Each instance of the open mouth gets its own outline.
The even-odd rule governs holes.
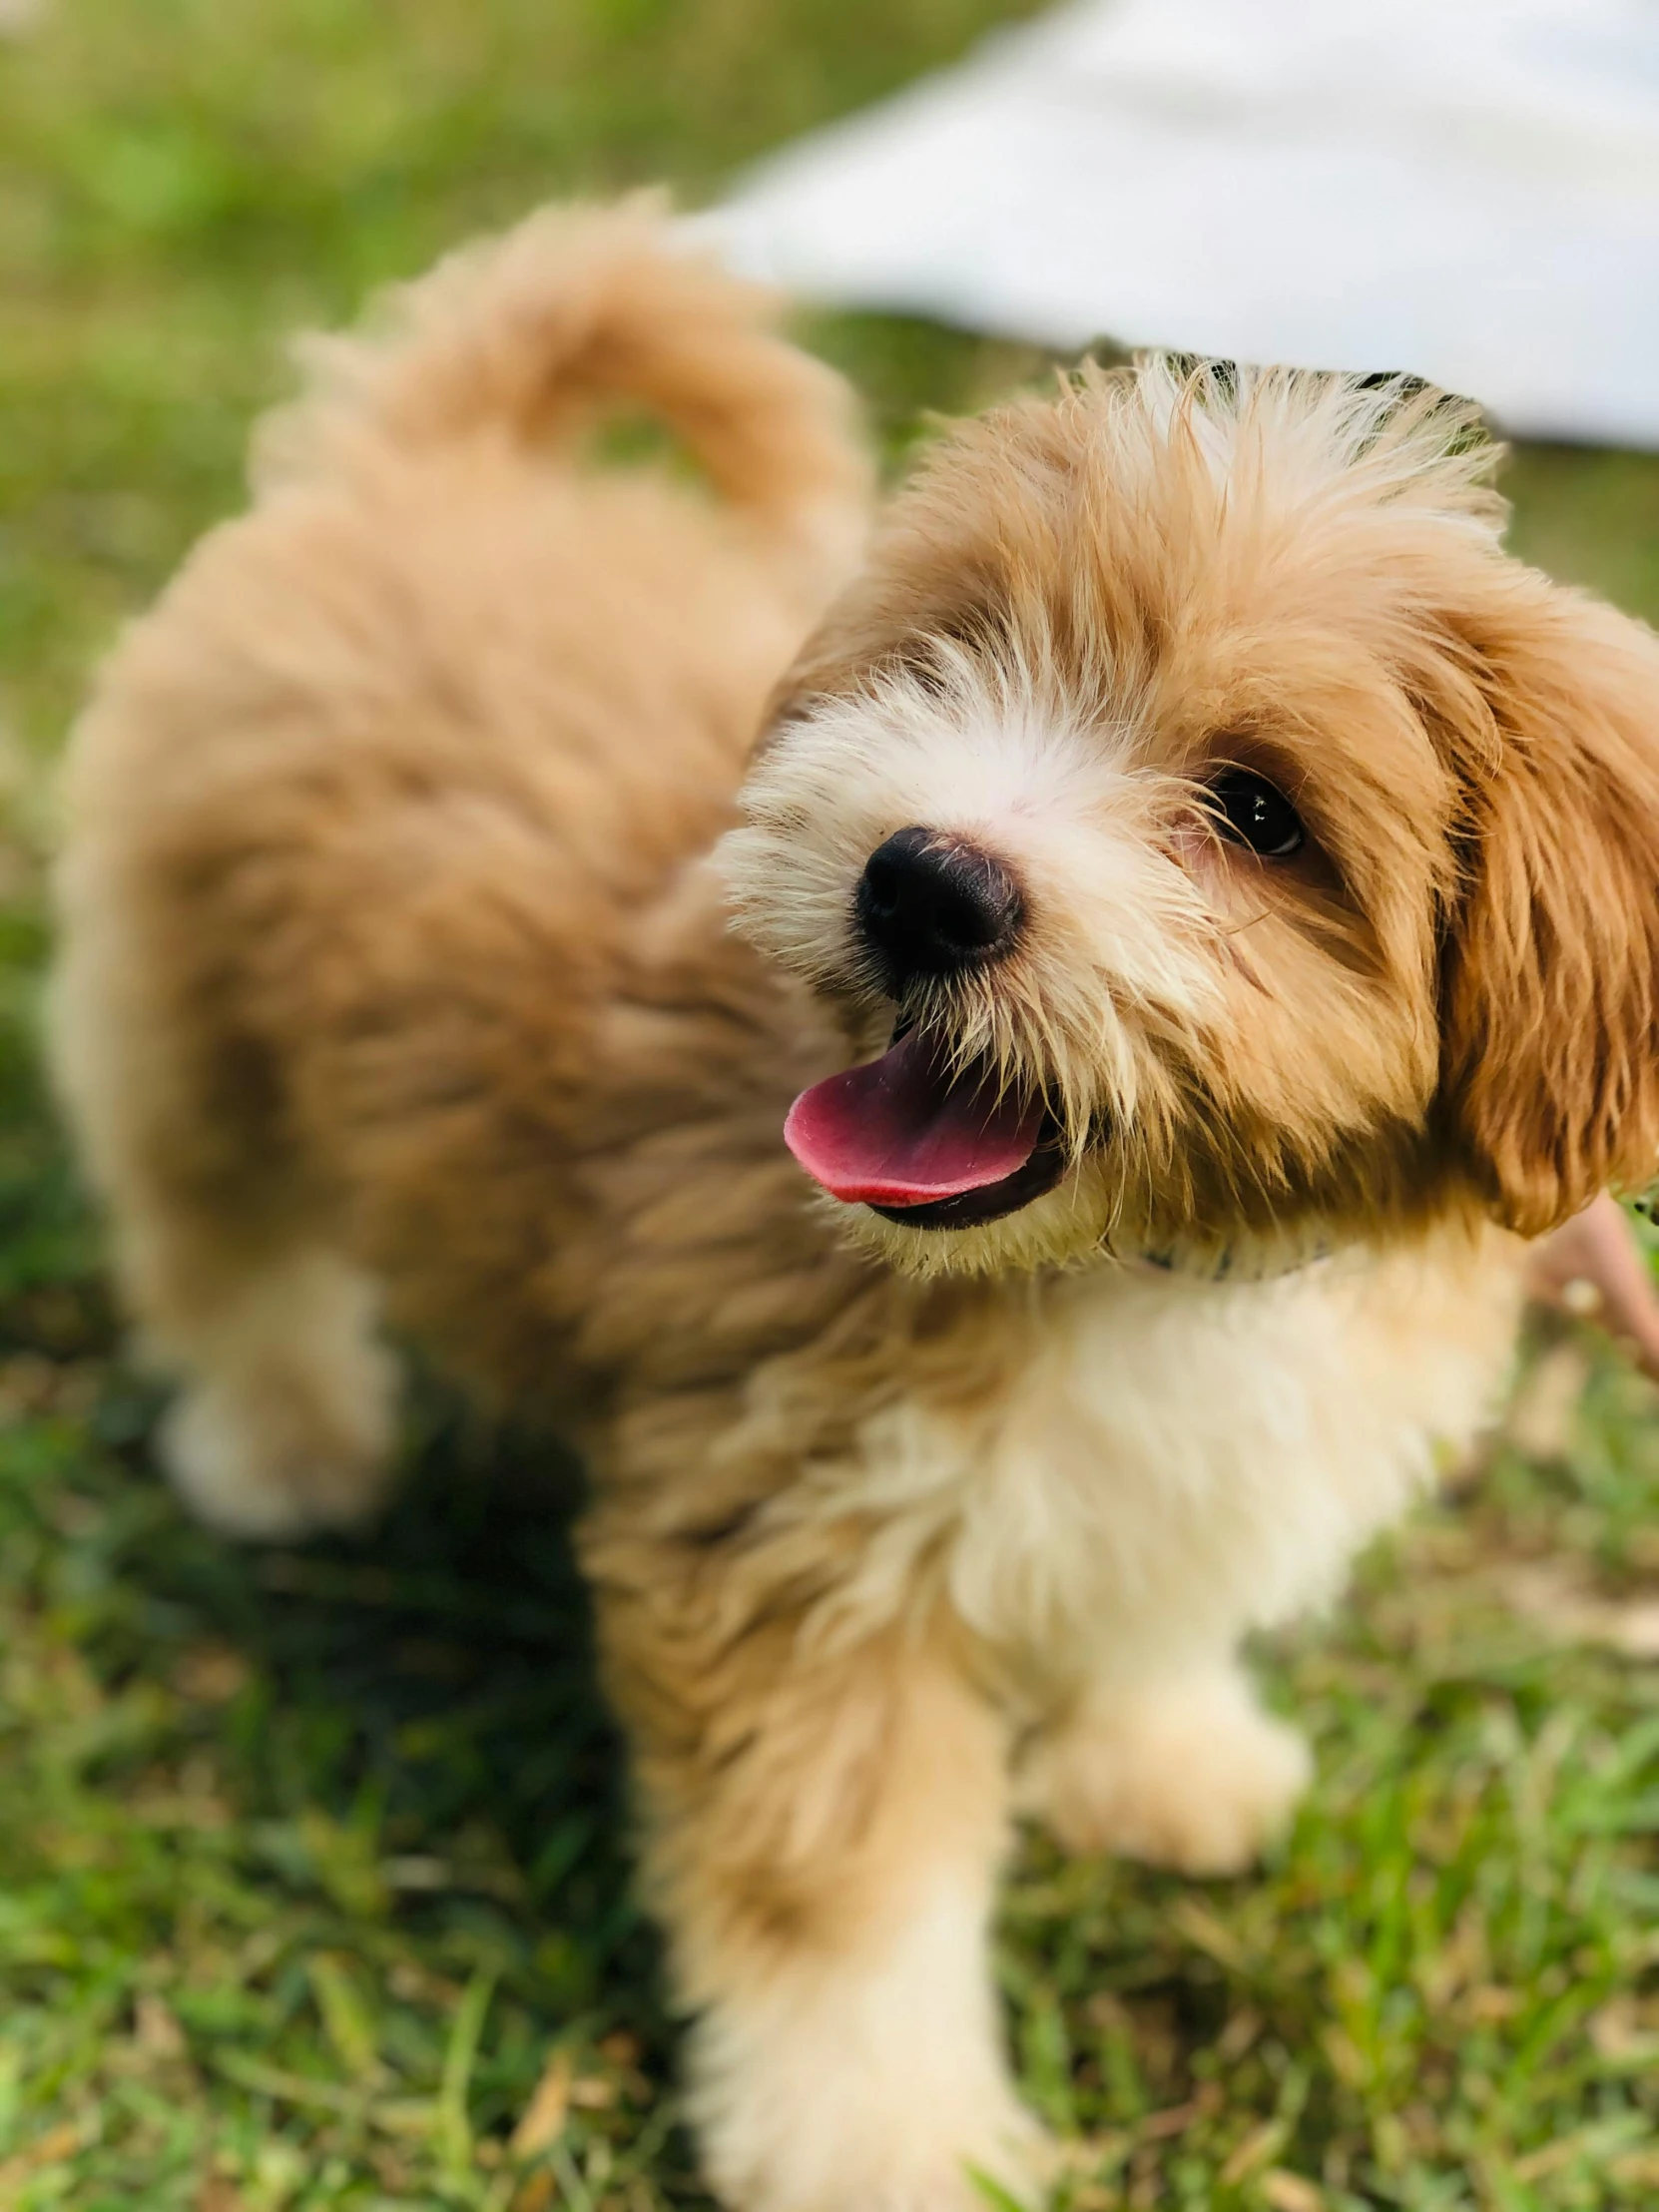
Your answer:
[[[1066,1164],[1058,1128],[1041,1101],[1002,1094],[987,1064],[953,1072],[935,1043],[913,1030],[900,1033],[882,1057],[817,1084],[798,1097],[785,1123],[785,1141],[806,1171],[840,1201],[867,1205],[887,1219],[923,1229],[965,1228],[994,1221],[1024,1207],[1056,1184]]]

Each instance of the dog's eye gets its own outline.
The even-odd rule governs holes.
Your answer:
[[[1239,767],[1224,770],[1209,788],[1216,817],[1223,833],[1264,857],[1290,858],[1302,848],[1306,834],[1303,823],[1287,797],[1265,778]]]

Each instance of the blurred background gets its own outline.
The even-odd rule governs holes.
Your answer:
[[[35,1072],[52,760],[98,655],[204,528],[239,505],[249,419],[286,388],[285,336],[353,313],[366,290],[547,197],[667,179],[693,207],[715,201],[764,154],[949,64],[1031,7],[969,0],[0,0],[0,2207],[251,2212],[296,2207],[648,2208],[699,2201],[676,2117],[652,1940],[627,1899],[616,1747],[590,1688],[583,1613],[559,1520],[525,1502],[522,1472],[546,1447],[482,1428],[427,1382],[410,1419],[410,1493],[376,1542],[235,1554],[183,1522],[148,1467],[149,1393],[121,1362],[87,1218]],[[1073,2206],[1515,2212],[1659,2202],[1659,1437],[1651,1388],[1561,1322],[1541,1327],[1515,1412],[1484,1463],[1368,1565],[1353,1608],[1262,1655],[1272,1683],[1315,1733],[1321,1780],[1293,1840],[1260,1880],[1200,1887],[1024,1848],[1008,1898],[1000,1956],[1021,2069],[1033,2100],[1076,2147],[1063,2193]],[[1659,457],[1531,443],[1506,468],[1522,554],[1659,617]],[[894,469],[939,409],[964,409],[1048,371],[1040,346],[847,307],[803,313],[801,333],[854,376]]]

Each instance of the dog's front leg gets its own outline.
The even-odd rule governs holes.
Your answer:
[[[1202,1876],[1240,1873],[1287,1825],[1310,1776],[1311,1754],[1295,1731],[1263,1710],[1236,1657],[1211,1655],[1148,1680],[1107,1679],[1096,1683],[1028,1748],[1015,1785],[1018,1807],[1043,1821],[1066,1850],[1080,1853],[1115,1852]]]
[[[678,1991],[690,2014],[689,2099],[710,2183],[736,2212],[953,2212],[983,2203],[969,2177],[976,2166],[1027,2198],[1034,2196],[1038,2132],[1017,2104],[1007,2078],[987,1957],[987,1923],[1006,1834],[1006,1746],[1003,1725],[914,1621],[845,1643],[815,1632],[815,1608],[737,1607],[731,1588],[705,1618],[674,1606],[659,1583],[644,1600],[599,1601],[609,1673],[632,1729],[646,1829],[648,1895],[668,1930]]]

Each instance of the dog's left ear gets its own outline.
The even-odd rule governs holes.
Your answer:
[[[1659,638],[1616,612],[1511,568],[1501,599],[1459,624],[1458,707],[1448,717],[1464,813],[1463,881],[1453,896],[1442,978],[1441,1104],[1446,1123],[1499,1220],[1525,1235],[1538,1235],[1577,1212],[1605,1187],[1641,1189],[1659,1173]]]

